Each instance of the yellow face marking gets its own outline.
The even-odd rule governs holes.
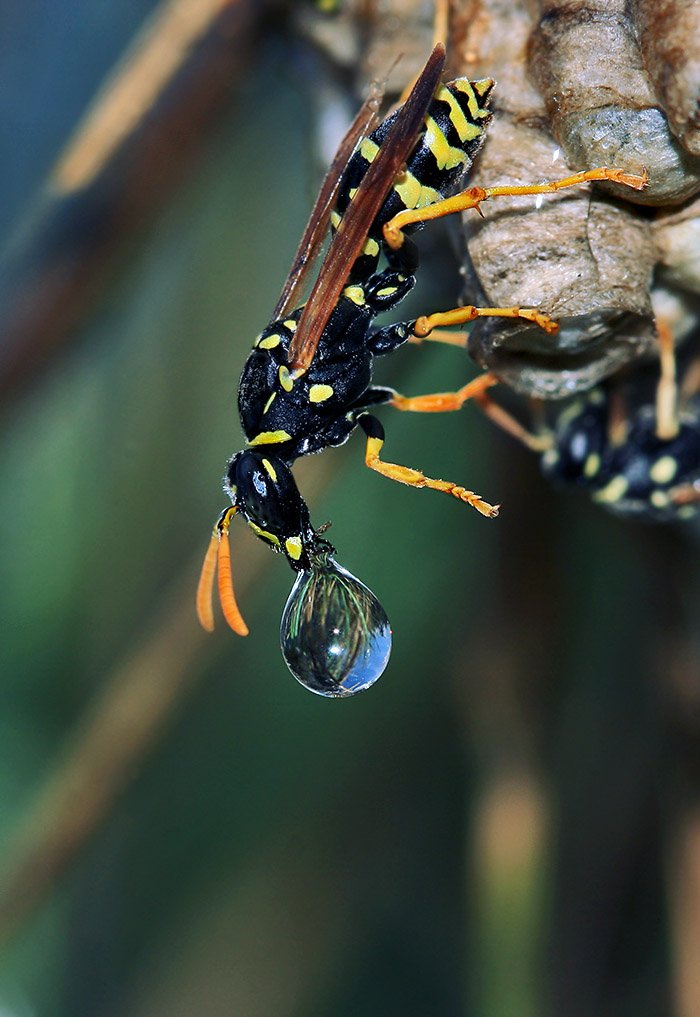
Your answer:
[[[426,120],[426,126],[425,141],[436,160],[439,170],[450,170],[467,162],[467,155],[459,149],[451,147],[441,129],[432,117],[428,116]]]
[[[678,464],[674,458],[670,455],[666,455],[659,458],[652,466],[649,471],[649,475],[652,481],[657,484],[666,484],[670,483],[676,474],[678,469]]]
[[[312,403],[317,403],[322,402],[330,398],[333,394],[333,390],[332,386],[325,384],[315,384],[310,387],[308,395],[309,399]]]
[[[363,288],[358,285],[352,285],[347,287],[342,291],[343,295],[357,305],[362,307],[365,303],[365,296]]]
[[[302,549],[302,544],[301,537],[297,536],[286,539],[285,543],[285,547],[289,555],[293,560],[297,560],[301,557]]]
[[[279,538],[275,535],[262,529],[249,519],[248,524],[255,534],[265,540],[274,545],[279,546],[280,544]]]
[[[281,365],[278,370],[278,375],[281,386],[287,392],[291,392],[294,384],[294,380],[286,365]]]
[[[277,430],[275,431],[269,431],[261,432],[247,443],[249,447],[265,444],[272,444],[279,443],[290,440],[291,436],[284,430]]]
[[[295,332],[298,324],[296,320],[292,319],[288,319],[283,322],[284,326],[291,332]]]
[[[596,453],[591,453],[585,460],[583,472],[585,477],[590,478],[595,476],[600,468],[601,463],[600,456]]]
[[[271,463],[267,459],[263,458],[262,463],[266,471],[273,481],[273,482],[277,482],[277,475],[275,470]]]
[[[272,393],[266,402],[263,411],[263,415],[267,413],[276,397],[277,393],[273,391]]]
[[[359,149],[360,153],[366,161],[370,163],[374,161],[379,150],[379,146],[369,138],[365,138],[361,143]]]
[[[469,121],[457,100],[445,86],[441,85],[436,92],[436,99],[447,103],[450,109],[449,118],[462,143],[477,137],[482,133],[482,129]],[[468,91],[464,89],[464,94],[468,96],[468,105],[472,116],[476,116],[478,105],[471,86]]]
[[[259,342],[259,347],[268,350],[276,348],[281,343],[281,336],[278,334],[273,334],[263,339]]]
[[[377,292],[377,296],[388,296],[396,292],[397,292],[398,287],[392,287],[386,287],[381,289]]]
[[[365,242],[362,250],[363,254],[364,254],[370,257],[376,257],[379,253],[379,246],[376,240],[372,238],[368,238]]]
[[[599,502],[610,503],[616,502],[624,496],[627,491],[629,485],[627,480],[623,475],[618,475],[611,480],[603,489],[594,495],[594,500]]]

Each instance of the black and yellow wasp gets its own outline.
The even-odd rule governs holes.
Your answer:
[[[384,670],[390,650],[390,630],[386,616],[372,593],[333,561],[333,548],[314,527],[290,469],[296,458],[344,443],[358,425],[366,433],[366,464],[379,473],[409,485],[448,492],[489,517],[499,510],[458,484],[429,478],[420,471],[381,460],[384,430],[370,409],[385,403],[404,410],[430,411],[454,409],[498,380],[487,374],[456,392],[408,399],[391,389],[372,385],[372,360],[431,333],[437,326],[463,323],[483,314],[526,318],[553,332],[558,325],[539,311],[516,308],[463,308],[373,330],[374,317],[395,307],[415,285],[419,253],[404,231],[425,220],[473,207],[494,194],[549,192],[588,179],[612,179],[640,187],[644,180],[612,170],[592,170],[555,183],[511,188],[473,189],[448,197],[460,185],[482,143],[490,115],[486,107],[494,82],[490,79],[472,82],[463,77],[441,85],[446,52],[437,44],[404,104],[376,127],[379,95],[372,93],[346,136],[320,193],[270,324],[258,335],[239,380],[239,413],[247,444],[228,461],[223,487],[232,502],[217,521],[204,564],[196,603],[203,627],[213,629],[212,593],[217,563],[220,601],[226,620],[239,635],[248,632],[236,604],[232,588],[228,531],[233,515],[240,513],[256,535],[285,557],[298,576],[282,619],[282,649],[289,668],[311,690],[327,696],[347,696],[373,683]],[[331,242],[306,304],[297,304],[310,264],[330,227]]]

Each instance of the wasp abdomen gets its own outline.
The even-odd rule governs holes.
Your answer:
[[[362,253],[353,266],[351,278],[365,278],[375,271],[381,249],[393,260],[403,264],[412,256],[411,245],[398,256],[384,247],[381,232],[382,226],[402,210],[426,207],[449,195],[469,169],[484,139],[485,130],[491,117],[486,107],[494,83],[492,79],[471,82],[466,78],[459,78],[438,88],[425,117],[424,126],[403,172],[397,176],[371,227]],[[337,229],[343,215],[391,127],[396,115],[392,114],[362,141],[350,160],[343,175],[335,208],[331,217],[332,229]],[[416,265],[408,264],[409,271]]]

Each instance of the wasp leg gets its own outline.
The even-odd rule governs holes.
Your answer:
[[[625,185],[640,191],[647,185],[647,175],[645,171],[640,175],[632,175],[615,168],[597,168],[573,174],[565,178],[540,184],[528,185],[499,186],[486,188],[472,187],[451,197],[422,208],[405,210],[399,213],[386,223],[383,228],[384,239],[390,248],[398,250],[404,242],[403,228],[407,225],[418,222],[422,222],[473,208],[479,210],[480,203],[492,197],[511,195],[533,195],[556,192],[562,189],[589,181],[607,180]]]
[[[414,397],[406,397],[395,391],[389,404],[402,411],[423,412],[447,412],[459,410],[470,398],[477,398],[487,388],[498,383],[498,378],[489,372],[474,379],[456,392],[435,393]]]
[[[474,391],[473,399],[485,415],[504,431],[519,441],[532,451],[539,453],[545,452],[553,446],[553,437],[551,433],[544,425],[544,421],[540,421],[539,431],[534,432],[529,430],[508,411],[497,403],[484,391]]]
[[[440,312],[427,316],[420,316],[413,325],[413,335],[419,339],[427,338],[431,331],[438,326],[462,324],[474,320],[478,317],[493,316],[524,319],[533,322],[548,334],[555,334],[560,327],[552,318],[536,309],[522,308],[518,306],[507,308],[479,308],[472,305],[467,305],[445,312]]]
[[[428,335],[420,336],[413,334],[409,337],[409,342],[419,345],[426,341],[439,342],[448,345],[457,346],[461,348],[466,348],[468,343],[468,332],[455,332],[439,329],[433,329]]]
[[[679,428],[677,409],[677,401],[678,393],[676,379],[675,351],[673,337],[671,330],[665,322],[658,320],[657,326],[661,372],[656,395],[656,435],[661,440],[671,440],[677,435]]]
[[[378,420],[370,414],[365,413],[358,415],[357,420],[367,436],[365,462],[368,467],[388,478],[415,487],[425,487],[451,494],[470,505],[486,517],[494,517],[498,514],[499,506],[493,506],[474,493],[453,483],[429,478],[419,471],[408,467],[383,461],[378,457],[385,440],[384,429]]]

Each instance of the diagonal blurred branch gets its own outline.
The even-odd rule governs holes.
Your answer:
[[[200,145],[213,116],[246,66],[251,47],[251,36],[267,6],[254,0],[162,0],[149,22],[106,83],[58,163],[29,216],[0,257],[0,402],[27,383],[48,361],[81,318],[94,297],[121,242],[165,198]]]
[[[0,949],[53,889],[60,876],[106,817],[179,706],[184,702],[202,671],[196,664],[206,647],[207,634],[198,627],[194,614],[192,590],[195,570],[186,569],[186,578],[163,602],[163,611],[138,649],[113,672],[53,765],[45,782],[27,808],[15,830],[0,865]],[[252,556],[242,551],[237,558],[238,587],[242,592],[252,579]]]

